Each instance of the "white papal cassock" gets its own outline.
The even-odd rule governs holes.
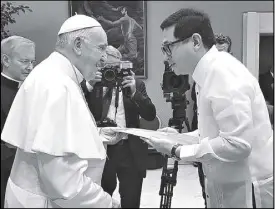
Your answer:
[[[78,83],[82,79],[79,71],[73,67],[67,58],[55,51],[45,60],[36,67],[23,83],[16,96],[5,124],[1,137],[4,141],[17,147],[17,152],[6,190],[5,207],[36,207],[40,208],[63,207],[94,207],[98,208],[103,207],[107,208],[112,206],[112,199],[110,195],[104,192],[100,185],[106,154],[104,147],[93,118],[87,107]]]

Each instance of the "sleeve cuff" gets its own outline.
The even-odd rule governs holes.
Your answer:
[[[195,152],[196,159],[199,159],[199,161],[206,161],[213,158],[217,159],[223,162],[235,162],[232,160],[226,159],[218,156],[214,151],[212,148],[211,143],[210,145],[209,138],[207,137],[203,139],[202,139],[200,143],[200,144],[197,145]]]
[[[91,85],[90,85],[88,81],[86,81],[86,85],[89,92],[91,92],[93,90],[93,86]]]
[[[180,159],[186,161],[196,161],[196,150],[197,150],[199,145],[197,144],[193,145],[183,145],[180,150]]]
[[[203,157],[207,154],[214,154],[214,153],[208,141],[208,137],[203,139],[202,139],[200,144],[189,145],[185,145],[181,147],[180,153],[180,157],[182,160],[189,161],[199,161],[197,160]]]

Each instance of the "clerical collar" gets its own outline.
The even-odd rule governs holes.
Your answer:
[[[2,78],[3,76],[6,80],[10,81],[11,85],[18,88],[21,86],[22,82],[23,81],[19,81],[12,78],[6,75],[2,72],[1,71]]]

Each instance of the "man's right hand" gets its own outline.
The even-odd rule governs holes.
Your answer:
[[[94,78],[87,82],[90,84],[90,85],[94,87],[94,86],[97,82],[101,82],[102,77],[102,73],[99,71],[97,71],[94,76]]]
[[[175,129],[170,127],[164,127],[166,128],[158,129],[157,131],[169,133],[177,133],[179,132]]]

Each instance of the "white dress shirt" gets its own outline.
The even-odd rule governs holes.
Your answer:
[[[203,164],[203,170],[206,177],[206,188],[208,207],[249,207],[251,199],[250,193],[251,181],[263,179],[273,182],[273,150],[272,146],[273,140],[273,134],[265,101],[257,80],[253,76],[244,65],[228,53],[219,52],[214,45],[203,57],[196,66],[193,76],[193,78],[196,83],[196,92],[198,108],[197,112],[198,116],[198,130],[189,134],[198,135],[198,144],[183,146],[180,153],[181,159],[189,161],[201,161]]]

